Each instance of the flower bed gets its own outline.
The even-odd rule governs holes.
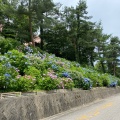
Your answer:
[[[90,89],[93,87],[109,86],[112,82],[116,82],[115,86],[117,86],[117,83],[120,83],[119,79],[108,74],[101,74],[94,70],[81,67],[80,64],[79,64],[75,62],[71,62],[62,58],[55,57],[55,55],[52,55],[44,52],[44,53],[37,51],[35,51],[31,48],[27,48],[29,47],[23,49],[23,53],[17,50],[13,50],[9,51],[3,55],[0,55],[0,91],[23,91],[40,90],[44,90],[65,89],[79,88],[86,89]],[[112,88],[115,85],[111,85]]]

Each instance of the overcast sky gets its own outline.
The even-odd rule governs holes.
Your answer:
[[[88,7],[87,12],[88,10],[88,15],[92,16],[94,17],[90,20],[94,22],[99,22],[100,20],[102,21],[103,31],[104,33],[111,34],[114,36],[116,36],[120,37],[120,0],[87,0],[87,5]],[[52,0],[55,2],[59,2],[65,6],[73,6],[75,7],[79,1],[80,0]]]

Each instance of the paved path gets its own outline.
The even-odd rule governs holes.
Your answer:
[[[98,101],[93,104],[91,104],[77,108],[73,109],[68,111],[54,116],[44,119],[45,120],[120,120],[120,94],[117,94],[117,95],[110,97],[109,98]]]

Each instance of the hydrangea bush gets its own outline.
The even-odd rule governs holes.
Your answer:
[[[92,81],[88,78],[83,78],[82,83],[83,83],[82,86],[84,87],[81,87],[85,90],[88,90],[92,88]]]
[[[35,48],[34,49],[30,47],[21,47],[21,49],[17,50],[10,50],[12,51],[6,50],[9,51],[3,54],[5,55],[0,55],[0,91],[22,91],[41,90],[45,90],[64,89],[81,88],[81,89],[88,90],[92,88],[93,87],[109,86],[114,87],[118,85],[120,85],[120,79],[112,76],[108,74],[101,74],[94,70],[90,68],[84,68],[79,64],[75,62],[71,62],[62,58],[55,57],[55,55],[53,55],[43,52],[40,51]]]

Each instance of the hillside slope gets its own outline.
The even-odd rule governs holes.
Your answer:
[[[0,91],[21,91],[42,90],[63,89],[72,89],[73,87],[78,88],[86,89],[90,89],[93,87],[111,86],[114,87],[120,83],[120,79],[115,77],[108,74],[102,74],[90,68],[86,68],[82,67],[79,63],[69,61],[62,58],[56,57],[55,55],[46,53],[47,52],[41,52],[37,50],[27,46],[28,47],[24,47],[20,50],[13,50],[9,51],[3,55],[0,55]]]

